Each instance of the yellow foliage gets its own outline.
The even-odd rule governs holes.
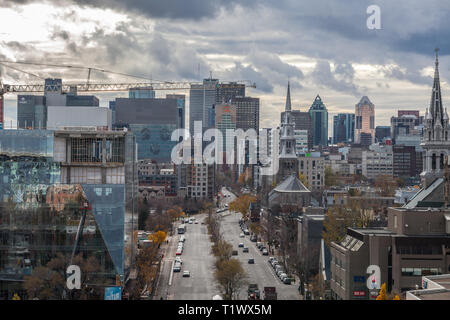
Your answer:
[[[401,300],[399,296],[400,295],[394,295],[396,296],[392,299],[395,300]]]
[[[383,283],[380,289],[379,294],[376,299],[377,300],[387,300],[386,291],[386,283]]]
[[[165,241],[166,237],[166,233],[163,231],[157,231],[157,232],[151,235],[151,237],[154,243],[158,244],[158,245]]]
[[[231,211],[240,212],[243,216],[243,218],[246,218],[249,209],[250,203],[256,202],[257,198],[253,196],[248,194],[245,194],[237,198],[232,202],[230,203],[229,208]]]

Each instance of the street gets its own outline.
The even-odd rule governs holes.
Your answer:
[[[181,272],[172,272],[176,249],[181,235],[175,234],[169,238],[169,242],[163,262],[157,290],[154,299],[185,300],[210,300],[215,295],[220,294],[213,276],[214,270],[214,257],[211,252],[211,243],[207,231],[207,226],[200,223],[205,219],[206,214],[193,216],[199,224],[186,224],[184,250],[181,256],[183,262]],[[240,260],[244,269],[247,273],[249,283],[257,283],[261,292],[261,299],[264,286],[271,286],[276,287],[279,300],[299,300],[298,284],[286,285],[280,281],[267,261],[269,256],[264,256],[256,247],[256,243],[250,241],[248,235],[243,238],[239,237],[241,230],[239,226],[240,213],[232,213],[228,211],[220,213],[222,217],[221,224],[224,239],[232,244],[234,249],[238,251],[238,256],[232,257]],[[235,196],[224,188],[222,192],[225,196],[221,205],[234,201]],[[247,287],[244,287],[241,292],[239,297],[242,301],[247,299]],[[243,242],[245,247],[249,248],[249,253],[243,253],[242,248],[238,248],[239,242]],[[184,270],[190,270],[190,277],[182,277]],[[248,264],[248,258],[254,258],[256,264]]]

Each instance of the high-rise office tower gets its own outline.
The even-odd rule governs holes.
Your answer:
[[[229,104],[219,104],[215,106],[215,125],[218,130],[222,133],[223,144],[222,152],[222,159],[227,159],[223,156],[227,153],[235,150],[234,141],[234,135],[227,131],[227,129],[232,130],[236,129],[237,117],[237,109],[235,105]]]
[[[363,144],[367,145],[370,140],[370,144],[375,142],[375,105],[371,102],[367,96],[363,96],[360,101],[360,102],[355,105],[355,144]]]
[[[314,146],[320,145],[327,146],[328,142],[328,112],[326,108],[319,95],[317,95],[309,111],[311,116],[312,121],[313,135],[313,142]]]
[[[186,124],[185,113],[185,102],[186,98],[185,95],[175,94],[167,94],[165,99],[176,99],[177,101],[178,121],[178,128],[185,128]]]
[[[260,103],[259,98],[245,97],[236,97],[232,99],[231,98],[232,104],[236,106],[236,112],[237,116],[236,123],[236,127],[244,130],[245,131],[249,129],[254,129],[258,134],[259,130]]]
[[[203,80],[203,84],[199,85],[191,85],[190,93],[189,122],[189,129],[192,135],[194,132],[194,121],[202,121],[203,130],[208,129],[211,122],[210,117],[212,107],[216,104],[216,99],[217,87],[219,83],[218,79],[209,78]]]
[[[245,97],[245,84],[239,84],[235,82],[230,82],[228,83],[221,83],[217,86],[216,95],[216,104],[225,103],[229,103],[234,101],[236,97]]]
[[[346,143],[353,142],[354,140],[355,114],[346,113],[340,113],[342,114],[335,115],[333,119],[333,144],[342,143],[342,142]]]

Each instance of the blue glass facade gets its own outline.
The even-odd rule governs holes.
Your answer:
[[[335,144],[343,142],[346,143],[355,141],[354,140],[355,118],[355,114],[349,114],[343,113],[334,116],[333,121],[333,143]]]
[[[171,134],[177,128],[177,124],[130,124],[129,127],[136,137],[136,142],[138,146],[138,159],[152,159],[161,162],[170,162],[172,149],[174,148],[177,142],[175,141],[171,141]]]

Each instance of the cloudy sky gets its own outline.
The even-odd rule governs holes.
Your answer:
[[[80,1],[68,0],[0,0],[0,60],[25,61],[93,67],[159,80],[182,81],[197,81],[210,75],[223,80],[249,80],[256,83],[257,89],[248,89],[248,95],[261,98],[261,127],[278,126],[280,112],[284,107],[287,82],[290,78],[293,109],[308,110],[316,95],[320,94],[329,112],[330,136],[332,116],[340,112],[354,112],[354,105],[366,94],[376,106],[376,125],[389,125],[389,118],[399,109],[418,109],[424,112],[430,99],[434,62],[434,47],[440,47],[440,72],[445,106],[450,98],[450,87],[447,82],[450,77],[450,8],[448,0],[260,0],[84,0]],[[86,82],[87,71],[82,69],[52,68],[28,65],[12,65],[31,74],[1,67],[2,79],[5,83],[36,83],[47,77],[61,77],[68,82]],[[381,30],[368,30],[366,22],[368,5],[378,5],[381,10]],[[92,71],[91,81],[137,81],[137,79]],[[6,95],[6,120],[16,118],[16,96]],[[105,107],[109,100],[126,93],[98,94]]]

